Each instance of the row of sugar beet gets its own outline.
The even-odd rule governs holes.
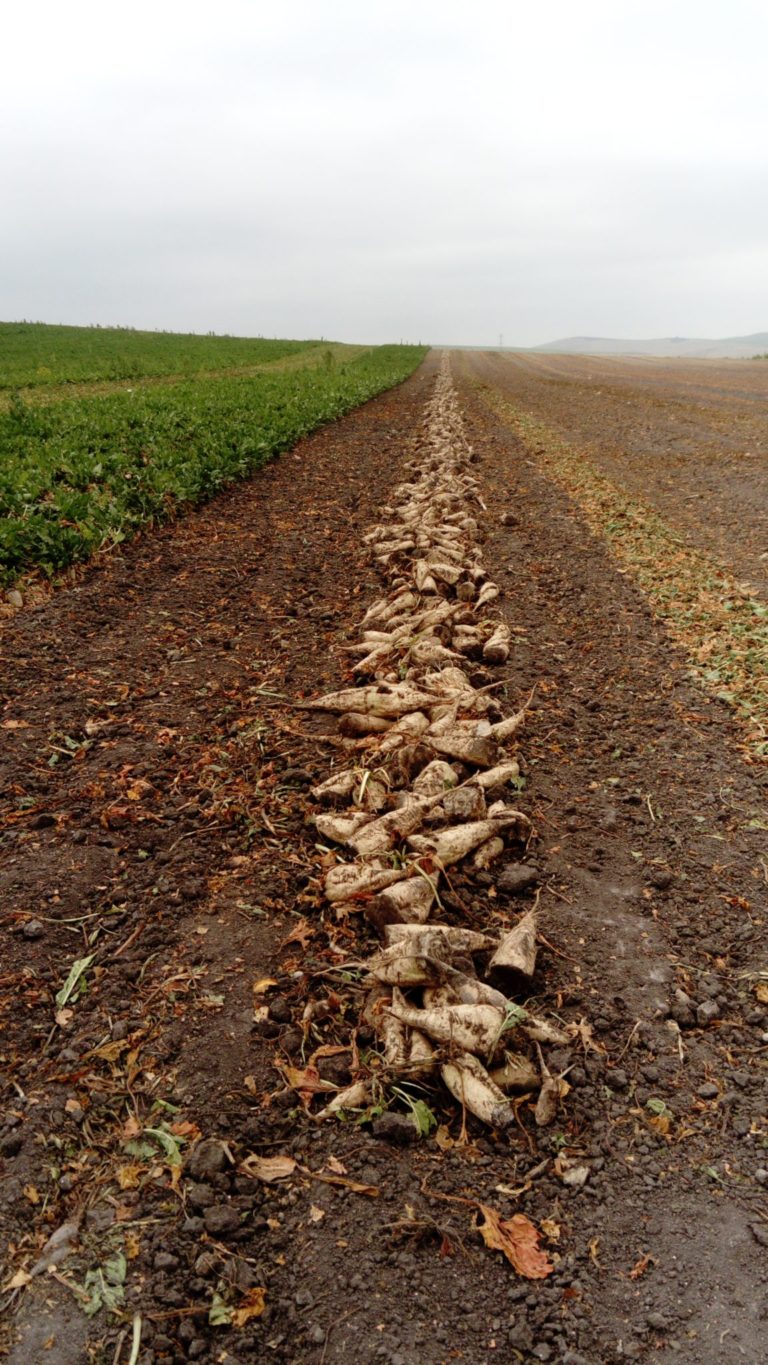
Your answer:
[[[494,615],[499,589],[486,574],[479,545],[477,513],[484,511],[447,358],[443,358],[414,460],[407,467],[409,481],[398,487],[366,540],[389,589],[365,614],[359,643],[351,647],[360,684],[306,703],[313,709],[337,714],[353,761],[312,791],[324,811],[313,817],[319,834],[345,851],[325,875],[324,894],[340,913],[363,908],[383,940],[383,948],[366,963],[369,987],[364,1016],[378,1037],[383,1079],[423,1081],[436,1074],[464,1108],[497,1129],[514,1123],[513,1091],[539,1093],[534,1112],[539,1123],[552,1121],[560,1092],[542,1057],[541,1043],[568,1041],[561,1029],[510,1000],[498,984],[524,986],[535,970],[536,934],[534,910],[493,934],[435,921],[432,910],[441,910],[440,884],[447,868],[486,869],[512,844],[524,847],[531,835],[530,819],[507,802],[508,788],[520,775],[512,752],[526,710],[504,717],[489,669],[507,660],[510,644],[509,628]],[[370,1096],[370,1082],[362,1079],[333,1099],[324,1113],[363,1103]]]

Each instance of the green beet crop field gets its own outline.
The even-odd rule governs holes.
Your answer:
[[[1,324],[0,333],[0,465],[0,582],[7,586],[32,569],[53,576],[67,566],[207,498],[232,481],[245,477],[306,434],[406,378],[422,360],[426,348],[412,346],[346,347],[310,342],[144,333],[116,329],[52,327],[32,324]]]

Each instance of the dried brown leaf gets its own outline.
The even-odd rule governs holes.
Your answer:
[[[274,978],[264,977],[254,982],[252,988],[253,995],[261,995],[266,993],[272,987],[277,986],[278,982]]]
[[[240,1166],[240,1170],[247,1175],[255,1177],[266,1183],[272,1183],[289,1178],[297,1168],[298,1163],[292,1157],[285,1155],[279,1155],[272,1157],[261,1157],[255,1154],[251,1154],[244,1159]]]
[[[266,1305],[266,1291],[264,1287],[255,1287],[250,1289],[238,1307],[232,1313],[232,1326],[239,1328],[245,1326],[250,1320],[260,1317],[264,1312]]]
[[[655,1263],[654,1258],[649,1254],[645,1252],[637,1261],[630,1272],[630,1279],[636,1280],[642,1277],[650,1265]]]
[[[543,1279],[553,1272],[554,1267],[539,1247],[539,1231],[525,1215],[515,1213],[510,1220],[503,1220],[498,1212],[489,1206],[480,1203],[479,1210],[485,1221],[478,1226],[486,1246],[501,1251],[519,1275],[529,1279]]]
[[[292,943],[298,943],[305,949],[309,941],[314,935],[316,931],[315,927],[309,923],[307,919],[302,917],[292,931],[283,941],[280,946],[281,949]]]

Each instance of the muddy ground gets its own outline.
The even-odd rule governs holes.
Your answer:
[[[471,1120],[463,1142],[459,1110],[437,1088],[429,1098],[440,1128],[412,1143],[403,1124],[314,1122],[285,1081],[320,1046],[320,1077],[343,1084],[357,987],[336,969],[372,941],[366,924],[321,919],[309,787],[339,756],[333,728],[289,704],[346,677],[343,652],[379,585],[361,540],[410,454],[437,368],[433,354],[409,382],[322,431],[207,508],[136,542],[2,628],[2,1058],[4,1082],[1,1117],[4,1348],[11,1363],[289,1361],[303,1365],[523,1361],[571,1363],[764,1361],[768,1235],[767,1010],[759,972],[766,973],[766,767],[748,763],[730,709],[693,688],[685,659],[570,503],[485,403],[479,379],[598,448],[617,411],[574,366],[566,382],[502,368],[509,363],[468,353],[452,360],[487,507],[483,551],[516,641],[504,674],[510,703],[537,692],[519,753],[527,784],[519,799],[537,828],[526,889],[504,890],[501,866],[482,883],[457,880],[446,907],[452,916],[479,926],[540,896],[542,938],[534,1001],[568,1022],[586,1021],[580,1041],[549,1056],[571,1085],[555,1124],[539,1131],[525,1102],[513,1135],[496,1135]],[[528,1282],[480,1240],[475,1204],[524,1213],[542,1228],[553,1274]],[[267,1185],[247,1170],[248,1155],[290,1155],[300,1164],[288,1179]],[[661,496],[660,461],[633,445],[625,460],[649,497]],[[692,379],[679,363],[662,376],[665,404],[690,408]],[[711,431],[731,429],[724,380],[704,384]],[[612,460],[648,398],[647,382],[621,371],[629,416]],[[588,1170],[584,1185],[567,1187],[554,1164],[562,1153]],[[753,551],[730,564],[760,586],[757,521]],[[690,517],[683,482],[664,490],[665,510]],[[56,1001],[74,962],[90,959],[79,982]],[[664,447],[664,410],[654,405],[654,444]],[[62,1227],[61,1260],[42,1249]],[[735,379],[750,368],[732,361],[721,369]]]

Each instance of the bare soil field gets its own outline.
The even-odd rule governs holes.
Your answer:
[[[450,359],[479,483],[478,535],[513,647],[493,676],[513,711],[534,695],[514,751],[525,783],[515,797],[534,829],[523,863],[506,855],[481,873],[454,869],[442,901],[445,919],[485,931],[538,906],[538,965],[525,1004],[560,1020],[568,1040],[547,1049],[547,1068],[562,1081],[556,1117],[540,1126],[525,1094],[505,1132],[479,1122],[435,1084],[426,1094],[438,1127],[420,1135],[405,1105],[318,1122],[316,1089],[355,1081],[366,1044],[353,965],[378,944],[364,913],[337,917],[321,897],[312,787],[345,759],[336,726],[294,703],[350,683],[349,645],[382,584],[363,539],[418,448],[439,362],[433,353],[410,380],[307,439],[199,512],[139,539],[2,628],[0,967],[3,1091],[0,1125],[3,1347],[11,1365],[121,1365],[269,1361],[293,1365],[488,1365],[507,1360],[572,1365],[713,1365],[764,1361],[768,1228],[767,769],[748,747],[733,708],[692,681],[689,656],[574,501],[502,414],[508,402],[557,429],[761,591],[765,586],[765,432],[760,367],[465,354]],[[517,1273],[478,1231],[480,1206],[533,1222],[548,1266],[538,1279]]]
[[[597,460],[604,472],[622,486],[648,499],[697,545],[730,563],[736,572],[765,593],[768,589],[768,361],[667,361],[647,359],[464,352],[464,359],[472,374],[498,388],[524,410],[536,414]]]

